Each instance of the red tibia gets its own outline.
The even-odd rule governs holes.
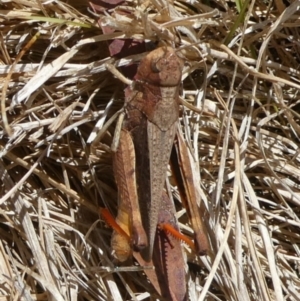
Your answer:
[[[129,240],[130,240],[130,238],[128,234],[118,225],[113,217],[110,213],[107,208],[99,208],[99,211],[102,217],[109,226],[115,231],[119,234],[125,237]]]
[[[158,225],[158,227],[171,235],[176,239],[180,240],[188,245],[194,252],[195,250],[195,246],[192,240],[189,239],[189,238],[182,234],[171,225],[167,223],[162,223]]]

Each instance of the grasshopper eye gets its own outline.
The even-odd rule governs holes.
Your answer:
[[[165,63],[163,59],[163,62],[162,59],[158,59],[160,60],[156,60],[151,63],[151,69],[154,73],[158,73],[162,71],[162,65],[163,67]]]

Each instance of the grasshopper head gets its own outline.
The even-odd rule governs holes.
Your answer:
[[[149,53],[145,58],[141,60],[135,79],[143,81],[156,86],[169,87],[177,86],[181,81],[182,71],[183,67],[183,63],[181,59],[177,56],[174,50],[170,47],[161,47]]]

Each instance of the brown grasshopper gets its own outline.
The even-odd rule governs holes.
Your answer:
[[[168,239],[163,237],[164,229],[175,237],[181,235],[172,228],[177,227],[174,215],[174,206],[164,191],[167,171],[170,158],[174,161],[179,161],[181,168],[173,168],[175,176],[181,178],[179,186],[183,196],[194,231],[196,250],[201,256],[206,253],[208,246],[207,238],[202,223],[197,202],[197,194],[193,185],[200,185],[194,183],[188,150],[178,129],[179,111],[179,91],[183,67],[183,63],[171,47],[161,47],[149,53],[140,63],[133,84],[125,89],[125,102],[124,109],[125,115],[119,139],[119,144],[113,158],[113,165],[119,196],[118,214],[116,219],[119,229],[115,228],[112,238],[112,248],[120,261],[126,260],[131,253],[131,247],[135,250],[134,256],[143,266],[151,264],[155,266],[160,265],[160,270],[168,269],[178,261],[182,261],[181,267],[184,267],[180,244],[176,239],[165,243]],[[161,288],[160,292],[168,296],[173,300],[182,300],[186,299],[174,290],[181,290],[179,283],[174,285],[165,292]],[[156,277],[158,284],[160,276],[157,272]],[[180,283],[184,275],[177,278]],[[103,217],[108,212],[102,211]],[[167,270],[166,273],[172,274],[171,270]],[[154,245],[157,246],[153,255]],[[163,260],[167,264],[163,267]],[[108,223],[112,224],[107,216]],[[165,248],[168,243],[170,248]]]

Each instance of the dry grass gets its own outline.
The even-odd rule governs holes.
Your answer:
[[[119,267],[111,261],[109,244],[111,232],[99,218],[97,206],[106,206],[116,213],[117,195],[112,172],[110,147],[115,123],[103,129],[110,117],[122,107],[124,85],[105,69],[105,64],[126,65],[133,61],[139,61],[144,54],[125,57],[116,61],[110,57],[107,45],[108,39],[129,38],[145,39],[176,47],[185,59],[183,98],[190,104],[211,114],[199,114],[187,106],[182,112],[182,124],[200,163],[202,195],[208,211],[207,224],[211,245],[210,256],[200,258],[189,256],[189,291],[191,300],[299,300],[300,209],[299,98],[300,79],[299,64],[299,1],[295,1],[288,7],[280,0],[272,2],[260,0],[245,3],[246,11],[238,13],[239,3],[220,0],[207,1],[205,5],[197,1],[172,2],[151,0],[140,3],[134,0],[123,3],[122,7],[102,17],[101,22],[114,27],[117,31],[112,34],[103,34],[99,26],[99,18],[89,13],[85,2],[74,1],[68,4],[57,1],[31,0],[5,0],[0,3],[1,112],[0,171],[1,176],[0,277],[0,300],[145,300],[153,290],[139,266]],[[182,222],[181,226],[189,231],[189,224]],[[128,11],[126,18],[120,11]]]

